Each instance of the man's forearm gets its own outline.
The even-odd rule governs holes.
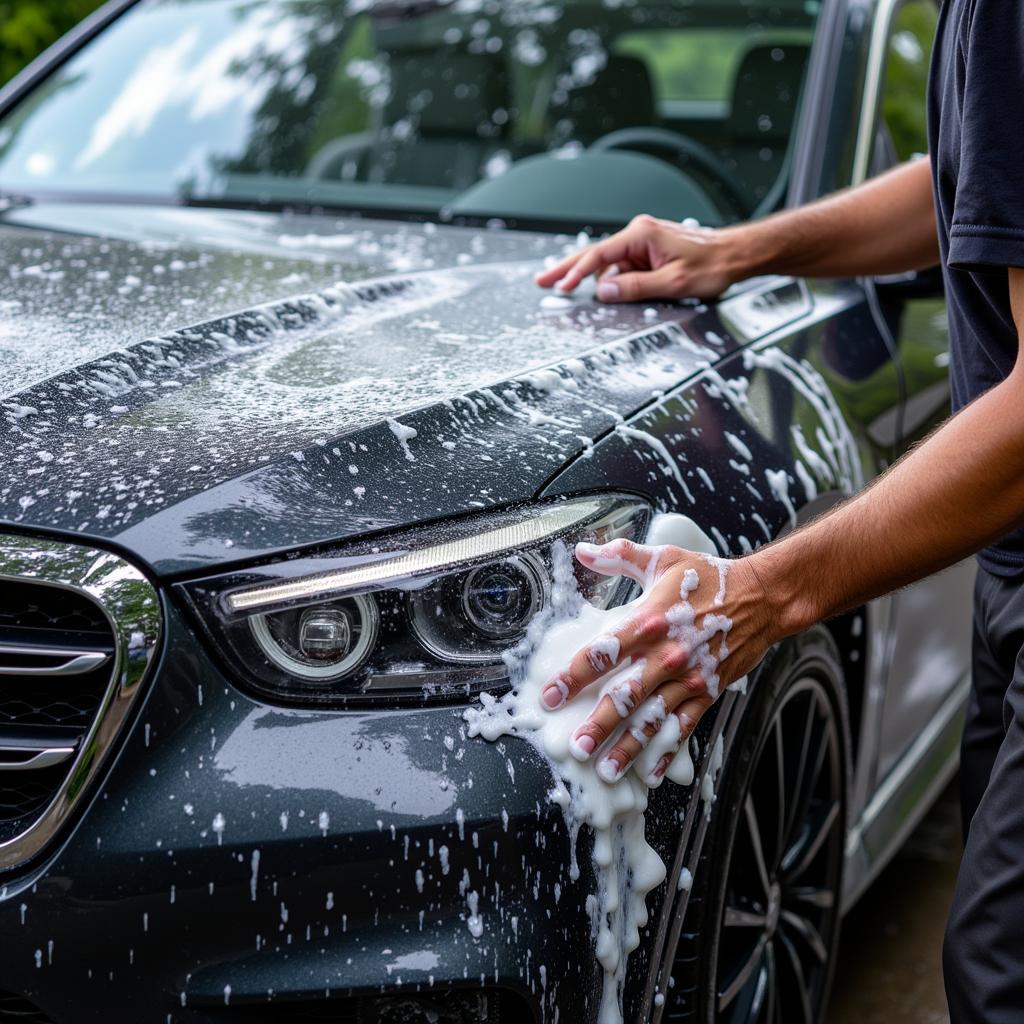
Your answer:
[[[763,273],[777,273],[807,277],[849,277],[882,275],[924,269],[940,262],[929,161],[922,159],[901,166],[858,187],[849,189],[798,209],[783,212],[757,222],[726,229],[721,233],[734,262],[730,276],[737,280]]]
[[[1019,366],[1008,379],[970,405],[891,469],[876,484],[830,514],[748,558],[780,623],[780,635],[791,635],[820,620],[842,612],[951,565],[1011,531],[1024,517],[1024,371]]]

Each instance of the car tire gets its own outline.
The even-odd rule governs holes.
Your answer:
[[[841,662],[829,632],[819,627],[783,645],[759,672],[751,687],[717,785],[717,797],[701,849],[672,966],[672,984],[661,1015],[662,1023],[688,1021],[704,1024],[816,1024],[824,1019],[836,956],[850,775],[848,715]]]

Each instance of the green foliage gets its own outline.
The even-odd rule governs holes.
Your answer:
[[[904,161],[928,151],[926,104],[927,84],[930,56],[937,26],[938,12],[932,0],[913,0],[900,9],[894,23],[890,44],[884,89],[883,112],[898,157]]]
[[[37,55],[100,5],[101,0],[0,0],[0,85],[8,80]]]

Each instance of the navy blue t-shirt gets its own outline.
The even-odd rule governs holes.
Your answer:
[[[938,224],[950,328],[950,368],[954,410],[962,407],[1008,376],[1017,356],[1018,338],[1009,300],[1007,267],[1024,267],[1024,4],[1019,0],[943,0],[929,86],[929,136]],[[978,555],[981,566],[998,575],[1014,575],[1024,570],[1024,529],[1019,529]]]

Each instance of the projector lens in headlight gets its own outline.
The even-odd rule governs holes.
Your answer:
[[[341,704],[369,697],[407,698],[468,697],[479,690],[500,684],[506,673],[503,655],[523,640],[534,617],[569,597],[604,607],[627,599],[632,582],[594,574],[570,558],[573,545],[580,541],[603,543],[619,538],[641,539],[650,517],[649,507],[633,497],[605,495],[535,504],[466,517],[353,544],[328,553],[301,557],[180,586],[227,663],[262,696],[309,704]]]
[[[356,596],[333,603],[251,616],[249,622],[252,633],[263,653],[283,671],[313,682],[325,682],[344,676],[358,668],[372,648],[377,633],[377,611],[372,599],[364,596]]]
[[[413,629],[426,648],[439,658],[455,662],[490,662],[523,638],[530,620],[543,608],[550,588],[549,571],[542,558],[533,553],[513,556],[445,577],[410,595],[409,604]]]
[[[462,608],[470,627],[486,638],[505,642],[514,641],[523,634],[530,619],[543,605],[546,578],[543,567],[528,556],[519,556],[473,570],[466,575],[462,583]]]

